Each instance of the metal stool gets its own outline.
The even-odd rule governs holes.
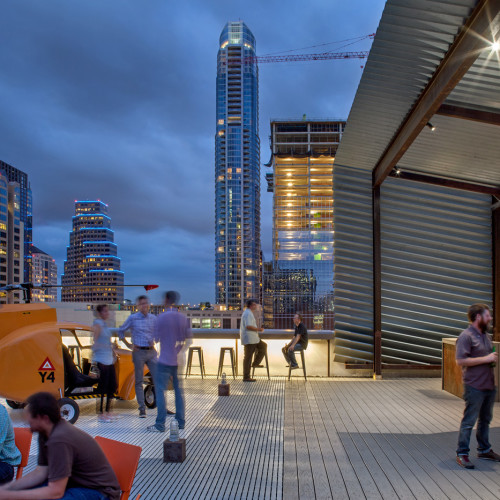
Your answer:
[[[229,353],[230,357],[231,364],[233,376],[233,379],[235,379],[235,353],[234,348],[230,347],[223,347],[221,348],[220,349],[220,353],[218,369],[217,378],[219,378],[222,374],[224,364],[223,363],[226,352]],[[230,365],[225,365],[228,366]]]
[[[265,367],[267,371],[268,380],[270,380],[269,367],[268,361],[267,348],[266,350],[264,359],[265,361]],[[256,367],[252,366],[252,378],[254,378],[254,375]]]
[[[307,381],[306,370],[305,360],[304,353],[304,349],[300,350],[300,351],[302,363],[303,375],[304,375],[305,381]],[[291,376],[291,363],[289,367],[288,380],[290,380]]]
[[[204,361],[203,351],[202,347],[196,346],[198,347],[189,347],[187,364],[185,378],[189,375],[191,375],[192,361],[194,352],[198,353],[201,374],[202,380],[206,374],[205,370]]]

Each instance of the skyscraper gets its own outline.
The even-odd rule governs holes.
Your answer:
[[[272,294],[274,328],[291,328],[294,313],[301,313],[308,328],[323,329],[333,329],[333,245],[334,239],[333,216],[334,205],[333,194],[333,166],[335,154],[345,126],[345,121],[308,121],[304,119],[293,121],[271,121],[271,141],[272,157],[270,165],[274,171],[265,175],[268,181],[268,191],[273,192],[273,266],[270,290]]]
[[[57,285],[57,266],[54,259],[44,251],[32,245],[31,251],[32,265],[32,281],[34,285],[40,284]],[[57,288],[35,289],[32,292],[32,302],[53,302],[57,301]]]
[[[224,28],[220,36],[217,64],[217,96],[215,154],[215,251],[216,304],[224,305],[229,309],[240,309],[246,299],[260,297],[260,142],[258,134],[258,69],[255,57],[255,38],[244,22],[230,22]]]
[[[27,174],[16,168],[0,160],[0,172],[3,171],[9,182],[14,182],[18,184],[19,193],[18,208],[21,222],[23,223],[23,238],[24,274],[22,279],[26,282],[32,282],[31,269],[31,247],[33,239],[32,234],[32,194]]]
[[[114,242],[114,233],[111,229],[111,219],[107,214],[108,205],[100,201],[75,201],[75,216],[73,216],[73,228],[70,234],[70,244],[67,248],[67,259],[64,263],[64,273],[61,278],[62,290],[60,299],[64,302],[96,302],[115,303],[123,301],[123,288],[124,278],[123,273],[120,269],[120,260],[117,255],[117,246]],[[80,289],[78,285],[84,285]]]
[[[23,242],[24,226],[21,220],[20,209],[20,185],[16,182],[10,182],[4,172],[0,171],[0,286],[11,285],[17,285],[24,281],[23,277],[24,261]],[[0,303],[16,303],[21,301],[22,297],[22,292],[8,292],[0,296]]]

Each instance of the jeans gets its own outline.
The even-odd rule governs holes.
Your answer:
[[[295,352],[303,351],[302,350],[302,346],[300,343],[296,343],[294,347],[293,351],[289,351],[287,347],[284,347],[282,350],[284,356],[287,363],[291,365],[292,366],[297,366],[298,364],[296,360]]]
[[[465,384],[464,399],[466,404],[462,421],[460,426],[458,442],[457,455],[468,455],[471,432],[477,420],[478,422],[476,431],[477,447],[478,453],[487,453],[492,449],[489,440],[489,425],[492,419],[494,402],[497,389],[482,391]]]
[[[98,490],[80,487],[69,487],[65,492],[61,500],[109,500],[108,497],[99,491]],[[48,480],[38,485],[29,489],[31,490],[47,486],[48,484]]]
[[[255,351],[255,356],[253,361],[253,365],[256,366],[260,364],[264,358],[267,350],[267,344],[261,340],[258,344],[248,344],[244,345],[243,373],[243,379],[249,379],[252,362],[252,358]]]
[[[164,432],[167,413],[166,404],[164,391],[167,389],[168,382],[171,377],[175,394],[175,404],[176,412],[175,417],[178,422],[180,427],[184,427],[185,423],[185,412],[183,392],[178,375],[178,366],[172,366],[159,363],[156,364],[155,383],[155,392],[157,407],[157,416],[155,426]]]
[[[68,488],[65,493],[61,500],[108,500],[108,497],[99,491],[87,488],[76,487],[74,488]]]
[[[145,410],[144,389],[143,385],[144,371],[145,363],[154,379],[155,368],[157,361],[156,357],[157,355],[156,350],[152,348],[148,350],[133,350],[132,355],[135,371],[135,388],[137,401],[139,406],[139,410]]]
[[[1,461],[0,462],[0,484],[4,484],[9,482],[13,480],[14,474],[14,470],[13,466],[5,462]]]

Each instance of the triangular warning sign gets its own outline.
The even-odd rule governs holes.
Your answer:
[[[39,371],[55,371],[55,369],[49,358],[47,357],[42,364],[39,369]]]

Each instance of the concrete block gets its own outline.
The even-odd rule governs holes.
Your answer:
[[[230,394],[230,384],[219,384],[218,387],[218,395],[221,396],[229,396]]]
[[[177,441],[173,442],[168,439],[166,439],[163,444],[164,450],[164,463],[179,463],[184,461],[186,457],[186,439],[180,439]]]

